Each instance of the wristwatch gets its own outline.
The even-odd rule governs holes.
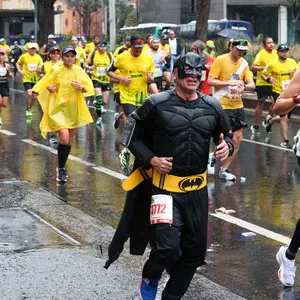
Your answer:
[[[229,150],[229,156],[231,156],[234,150],[234,149],[231,143],[227,143]]]
[[[292,98],[292,99],[295,104],[299,104],[300,103],[300,99],[296,98],[298,97],[300,93],[295,94]]]

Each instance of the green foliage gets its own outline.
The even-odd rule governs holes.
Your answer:
[[[67,33],[66,38],[68,40],[70,40],[73,35],[74,37],[75,33],[71,30]]]

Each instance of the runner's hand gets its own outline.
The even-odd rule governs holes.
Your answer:
[[[215,157],[223,161],[228,157],[229,153],[229,147],[227,143],[225,142],[224,138],[224,134],[222,133],[219,138],[219,143],[217,147],[217,149],[215,153]]]
[[[172,169],[173,163],[172,164],[173,158],[174,157],[158,157],[156,156],[151,159],[150,164],[152,167],[156,169],[156,171],[160,173],[161,174],[165,174],[169,173]]]

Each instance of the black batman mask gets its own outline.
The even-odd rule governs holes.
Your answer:
[[[203,67],[202,63],[202,59],[200,55],[190,52],[183,55],[180,55],[177,59],[174,65],[174,68],[177,68],[178,72],[178,75],[179,79],[182,79],[189,75],[196,75],[200,80],[201,76],[201,72]]]

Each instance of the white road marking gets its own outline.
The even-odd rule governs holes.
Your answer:
[[[33,212],[24,207],[22,209],[26,212],[31,215],[44,224],[49,227],[59,235],[63,237],[73,244],[77,245],[81,245],[81,243],[74,239],[72,237],[65,233],[60,230],[51,224],[49,223],[41,217],[36,214]]]
[[[21,90],[10,88],[10,92],[11,91],[17,92],[24,93],[26,92],[23,90]]]
[[[228,222],[234,224],[251,231],[257,233],[266,237],[285,244],[289,244],[291,239],[280,234],[275,233],[262,227],[255,225],[251,223],[235,217],[230,215],[218,213],[211,213],[210,215]]]
[[[14,133],[3,129],[0,129],[0,132],[9,136],[13,136],[17,134]]]
[[[260,145],[273,148],[275,149],[287,151],[294,152],[292,149],[282,148],[284,147],[269,144],[261,142],[251,140],[243,138],[243,141],[251,143]]]

